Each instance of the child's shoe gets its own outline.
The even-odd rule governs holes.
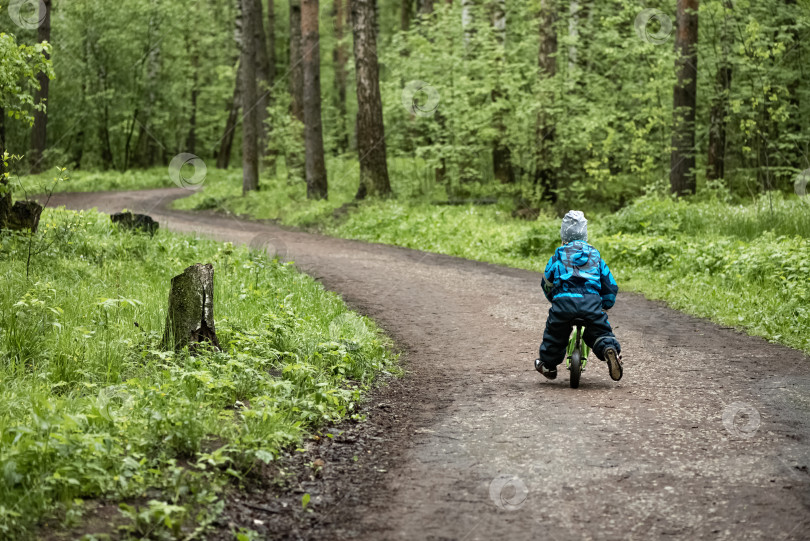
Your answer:
[[[610,347],[605,349],[604,355],[609,367],[609,372],[611,377],[614,381],[618,381],[622,378],[623,372],[621,360],[615,348]]]
[[[539,358],[534,361],[535,369],[543,375],[548,379],[552,380],[557,377],[557,372],[556,368],[552,369],[547,368],[541,361]]]

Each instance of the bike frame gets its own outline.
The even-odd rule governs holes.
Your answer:
[[[570,368],[571,358],[574,351],[579,348],[581,352],[581,366],[583,371],[585,369],[590,350],[582,339],[582,333],[583,325],[576,325],[575,331],[571,336],[568,344],[566,356],[566,368]]]

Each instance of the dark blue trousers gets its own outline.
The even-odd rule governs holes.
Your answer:
[[[563,362],[565,356],[568,343],[573,327],[571,320],[581,317],[586,323],[583,338],[585,343],[596,355],[600,360],[604,360],[604,352],[606,348],[611,347],[615,348],[617,352],[621,351],[620,345],[614,335],[606,314],[601,308],[601,299],[598,295],[584,294],[581,298],[571,297],[558,297],[554,299],[548,315],[542,343],[540,347],[540,359],[546,367],[553,368]]]

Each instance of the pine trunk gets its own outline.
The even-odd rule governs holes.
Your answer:
[[[243,32],[241,62],[243,118],[242,164],[243,168],[243,194],[251,191],[258,190],[258,154],[259,132],[257,109],[257,84],[255,40],[250,38],[255,36],[254,25],[257,21],[253,8],[255,0],[242,0]]]
[[[373,0],[352,0],[351,6],[353,27],[357,101],[358,105],[357,124],[357,136],[360,167],[360,183],[356,198],[361,199],[368,195],[379,196],[388,196],[391,192],[386,159],[386,150],[378,67],[376,39],[374,29],[374,20],[375,14]]]
[[[677,195],[694,194],[696,190],[695,167],[695,121],[697,77],[698,0],[677,0],[677,30],[675,44],[676,57],[675,68],[677,79],[673,94],[673,125],[670,182],[670,190]]]
[[[39,173],[42,169],[42,160],[47,142],[47,111],[35,110],[34,115],[34,122],[31,137],[31,173]],[[41,0],[38,8],[45,11],[44,16],[38,30],[38,42],[51,41],[51,10],[52,0]],[[45,73],[40,72],[36,77],[40,87],[36,94],[35,103],[47,105],[49,93],[49,84],[50,80]]]
[[[318,16],[319,12],[319,0],[301,0],[301,25],[304,90],[303,95],[306,155],[305,160],[305,168],[307,187],[307,196],[311,199],[326,199],[328,195],[327,179],[324,154],[322,127],[320,73],[319,32]]]

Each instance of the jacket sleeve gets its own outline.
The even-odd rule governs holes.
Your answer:
[[[551,301],[551,293],[554,286],[555,276],[554,267],[555,259],[554,261],[555,256],[553,255],[549,260],[545,269],[544,274],[541,280],[542,289],[545,296],[547,300]]]
[[[602,301],[602,307],[605,309],[609,309],[614,305],[619,288],[608,266],[601,258],[599,264],[601,288],[600,293]]]

